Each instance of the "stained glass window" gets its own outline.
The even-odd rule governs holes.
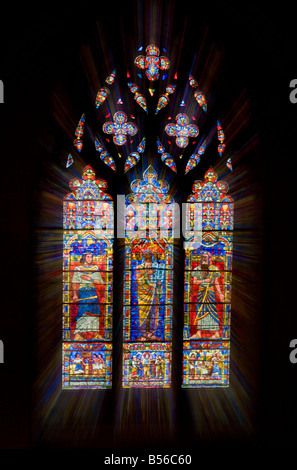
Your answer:
[[[127,388],[167,388],[171,386],[171,376],[172,334],[173,299],[173,240],[175,234],[178,207],[170,194],[168,183],[159,177],[153,166],[161,167],[162,174],[170,178],[177,193],[192,174],[208,161],[207,150],[215,139],[220,161],[227,159],[226,166],[232,172],[231,155],[227,151],[221,120],[217,120],[210,133],[197,138],[212,105],[207,99],[210,95],[205,82],[199,83],[190,73],[183,91],[177,78],[176,61],[165,49],[152,44],[137,50],[145,50],[145,54],[133,56],[134,73],[129,67],[126,81],[114,68],[96,90],[95,104],[99,121],[94,123],[83,113],[75,131],[75,150],[68,154],[67,168],[74,163],[76,152],[82,150],[84,140],[92,135],[97,157],[114,172],[110,182],[116,191],[120,180],[130,182],[131,193],[124,197],[124,215],[123,336],[122,387]],[[111,388],[113,281],[113,201],[106,192],[107,182],[97,179],[92,167],[86,166],[81,179],[70,180],[71,193],[66,196],[64,205],[63,388]],[[182,386],[190,387],[227,386],[229,382],[233,209],[233,200],[227,195],[228,185],[219,180],[213,169],[208,169],[203,181],[195,181],[192,194],[188,198],[186,206],[184,301],[179,307],[184,309],[183,354],[178,358],[183,364]],[[146,169],[139,180],[129,176],[138,173],[141,167]],[[145,132],[151,128],[151,135],[146,137]]]
[[[104,180],[97,179],[91,166],[87,166],[83,172],[82,179],[72,179],[69,184],[72,191],[64,198],[64,213],[63,284],[63,381],[62,385],[64,389],[94,388],[110,388],[112,381],[111,373],[112,347],[112,320],[113,282],[112,276],[114,211],[112,199],[105,191],[107,184]]]
[[[143,180],[136,180],[131,183],[132,194],[126,196],[125,231],[126,229],[125,248],[124,298],[123,333],[124,337],[123,356],[123,388],[142,387],[169,387],[171,382],[172,298],[173,252],[173,228],[174,212],[173,199],[168,193],[168,186],[165,181],[157,179],[157,174],[151,166],[143,174]]]
[[[231,302],[232,248],[233,214],[233,199],[227,195],[228,185],[222,181],[217,181],[217,176],[211,168],[206,173],[203,181],[196,181],[193,186],[193,193],[188,197],[186,207],[185,260],[184,322],[183,365],[183,387],[228,386],[229,379],[230,324]]]

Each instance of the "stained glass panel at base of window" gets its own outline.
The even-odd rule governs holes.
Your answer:
[[[211,387],[227,387],[229,383],[229,365],[230,343],[226,341],[193,341],[189,342],[185,342],[183,348],[183,381],[182,385],[184,388]]]
[[[112,362],[112,345],[108,343],[63,343],[63,374],[62,385],[63,389],[88,389],[111,388],[112,384],[111,372]]]
[[[123,388],[166,388],[170,387],[171,365],[171,343],[165,343],[159,342],[157,343],[124,343],[123,350]]]

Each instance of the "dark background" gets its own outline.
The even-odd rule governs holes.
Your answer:
[[[259,197],[259,223],[255,224],[257,247],[255,251],[256,261],[247,260],[244,268],[257,270],[249,275],[244,289],[254,289],[251,302],[251,316],[240,325],[240,306],[233,305],[236,337],[232,338],[238,357],[233,369],[243,393],[235,406],[227,392],[226,398],[231,407],[239,406],[240,412],[226,413],[227,425],[215,427],[220,418],[220,408],[205,416],[209,432],[204,434],[192,413],[191,400],[197,396],[197,410],[205,408],[206,394],[194,395],[180,389],[177,378],[174,405],[174,431],[150,442],[155,426],[150,421],[151,433],[147,433],[146,427],[128,426],[128,432],[117,433],[116,401],[126,403],[117,386],[98,403],[94,393],[84,394],[70,392],[66,401],[52,407],[48,406],[59,387],[57,375],[48,382],[44,375],[50,377],[59,366],[55,361],[59,352],[58,336],[61,319],[53,320],[55,314],[59,315],[59,300],[52,299],[49,292],[40,300],[43,284],[50,281],[44,273],[45,263],[44,252],[36,248],[40,231],[45,234],[49,227],[57,229],[60,215],[50,213],[67,191],[69,181],[63,181],[63,171],[59,171],[56,182],[53,168],[62,168],[60,148],[66,149],[65,139],[52,116],[52,93],[58,83],[68,86],[77,123],[86,95],[85,86],[78,56],[81,43],[91,37],[90,30],[97,18],[104,18],[109,50],[117,50],[120,36],[120,18],[134,26],[134,2],[125,2],[125,6],[86,7],[63,9],[45,6],[40,10],[29,6],[7,9],[1,20],[7,26],[1,31],[0,78],[4,84],[4,104],[0,104],[2,183],[1,243],[3,259],[0,337],[5,347],[5,363],[0,365],[0,448],[94,447],[99,449],[144,448],[141,443],[172,449],[178,444],[194,452],[197,447],[221,443],[249,446],[291,446],[296,440],[297,407],[295,398],[297,365],[289,362],[289,342],[297,336],[295,300],[296,231],[295,227],[296,171],[295,141],[297,106],[289,102],[290,81],[296,77],[297,45],[292,7],[282,3],[280,7],[271,4],[268,10],[252,5],[238,6],[237,2],[221,2],[204,7],[176,2],[176,19],[172,28],[178,38],[185,23],[180,19],[187,15],[187,40],[192,39],[188,55],[194,50],[199,28],[208,25],[215,42],[226,51],[221,89],[229,91],[231,101],[244,87],[251,103],[252,121],[246,133],[257,133],[258,145],[250,160],[246,157],[240,165],[249,172],[249,181],[256,184]],[[40,214],[40,199],[51,184],[56,185],[48,214]],[[183,187],[184,194],[190,194],[192,182],[202,175],[192,173]],[[114,176],[111,193],[126,189],[119,176]],[[111,172],[98,163],[97,171],[110,182]],[[235,278],[240,277],[240,257],[235,254]],[[58,256],[57,240],[53,238],[50,250]],[[120,357],[115,346],[115,367],[120,367]],[[135,400],[149,401],[148,397],[134,395]],[[44,418],[46,409],[52,410],[47,422]],[[254,300],[258,288],[260,299],[256,306]],[[74,415],[79,423],[79,435],[74,430],[77,426]],[[238,424],[242,413],[248,417]],[[120,322],[120,313],[115,313],[115,320]],[[256,374],[250,379],[253,366]],[[161,400],[168,400],[160,391]],[[85,412],[76,411],[81,405]],[[139,404],[134,402],[133,413]],[[161,430],[156,426],[156,437]],[[42,231],[38,225],[41,219]]]

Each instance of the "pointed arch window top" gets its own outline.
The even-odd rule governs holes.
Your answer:
[[[210,168],[206,173],[204,177],[204,181],[195,181],[193,185],[193,194],[188,198],[188,202],[204,202],[208,201],[213,202],[220,202],[224,201],[233,202],[232,198],[229,196],[225,196],[228,191],[229,187],[227,183],[222,181],[217,181],[217,174]]]
[[[169,186],[165,180],[158,180],[156,171],[150,166],[143,172],[143,180],[134,180],[131,184],[131,189],[134,193],[126,197],[128,202],[164,202],[169,203],[173,201],[172,196],[168,195]]]
[[[79,200],[85,199],[88,200],[112,200],[111,196],[104,191],[107,187],[107,182],[102,179],[96,179],[94,169],[89,165],[84,168],[82,179],[77,179],[77,178],[70,180],[69,185],[73,192],[73,193],[67,195],[65,199],[73,198]]]
[[[73,192],[66,195],[64,199],[64,220],[63,225],[65,229],[73,230],[88,229],[101,230],[97,234],[105,237],[109,237],[113,238],[113,230],[114,214],[112,197],[104,191],[107,186],[106,180],[96,179],[95,170],[89,165],[84,168],[82,179],[73,179],[68,183]]]

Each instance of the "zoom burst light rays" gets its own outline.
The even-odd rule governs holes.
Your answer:
[[[206,438],[229,433],[232,426],[235,433],[253,430],[253,404],[258,373],[254,367],[258,343],[251,345],[251,338],[257,338],[257,303],[260,287],[256,285],[253,276],[261,265],[259,213],[259,191],[251,172],[257,172],[257,140],[251,130],[248,98],[243,94],[228,108],[220,110],[220,118],[226,138],[226,148],[221,158],[211,160],[206,151],[202,161],[206,164],[211,162],[220,179],[226,180],[235,203],[234,258],[233,263],[230,388],[222,390],[182,390],[179,405],[188,410],[190,418],[187,434]],[[203,139],[204,125],[209,114],[214,109],[215,79],[221,67],[221,52],[217,52],[211,40],[204,35],[192,63],[182,58],[187,36],[185,22],[178,24],[172,5],[167,9],[162,4],[138,2],[138,10],[126,26],[123,22],[119,35],[122,39],[124,71],[116,73],[114,82],[109,84],[104,81],[117,66],[104,32],[102,21],[97,22],[97,39],[91,47],[82,47],[82,63],[93,105],[87,109],[84,138],[95,132],[88,130],[90,116],[98,118],[98,128],[120,110],[131,120],[137,106],[127,85],[125,94],[117,85],[118,75],[135,74],[125,82],[137,80],[145,90],[145,75],[141,78],[132,71],[135,56],[144,54],[147,45],[156,44],[170,61],[166,83],[162,79],[162,70],[154,85],[155,93],[145,98],[157,101],[159,96],[166,91],[166,84],[177,83],[180,89],[170,95],[168,104],[157,115],[160,139],[167,146],[165,150],[176,160],[182,154],[172,138],[171,144],[165,132],[166,123],[173,122],[179,113],[187,114],[200,131],[199,138]],[[62,309],[61,289],[62,283],[62,228],[63,224],[62,201],[68,190],[69,178],[80,178],[87,155],[75,152],[72,166],[62,169],[57,159],[57,147],[49,138],[45,151],[49,157],[44,166],[40,183],[41,199],[38,204],[36,269],[38,280],[36,329],[38,333],[37,349],[42,352],[42,359],[38,367],[35,389],[35,432],[51,441],[61,422],[70,424],[76,428],[75,442],[79,442],[81,426],[87,427],[87,434],[93,436],[101,422],[108,391],[60,391],[61,333],[60,313]],[[115,370],[112,381],[115,390],[113,407],[109,408],[118,443],[126,436],[130,443],[141,441],[137,434],[142,427],[146,442],[155,434],[156,440],[167,434],[169,442],[177,436],[177,400],[174,387],[170,390],[142,389],[122,390],[121,375]],[[156,136],[153,137],[154,151],[150,148],[150,138],[137,168],[133,167],[124,182],[117,179],[117,188],[128,187],[128,182],[148,167],[143,162],[160,169],[158,177],[168,180],[176,192],[184,190],[169,167],[157,161]],[[60,88],[53,97],[54,116],[60,131],[72,139],[79,118],[85,110],[77,109],[74,118],[69,110],[69,99]],[[192,73],[207,100],[207,112],[203,110],[194,97],[195,90],[188,83],[188,75]],[[121,154],[128,157],[146,135],[142,135],[140,121],[136,116],[135,124],[140,131],[137,143],[127,139],[127,149]],[[96,93],[104,86],[109,87],[110,93],[100,107],[96,108]],[[203,176],[198,166],[186,177],[198,179]],[[173,385],[178,384],[178,364],[173,364]],[[174,258],[176,273],[183,269],[181,260]],[[232,158],[233,172],[227,171],[226,158]],[[104,142],[119,163],[112,143]],[[172,343],[176,341],[182,332],[173,330]],[[149,116],[138,106],[145,117],[155,118],[155,108]],[[63,144],[66,159],[70,150]],[[128,28],[132,22],[136,26],[135,31]],[[122,369],[118,359],[113,366]],[[176,42],[176,24],[180,35]],[[114,333],[120,329],[120,324],[114,326]],[[254,352],[246,358],[246,350]],[[217,139],[214,131],[211,139]],[[184,76],[184,81],[175,78]],[[204,133],[209,135],[209,127]],[[109,433],[102,445],[107,442]],[[119,311],[117,318],[122,318]]]

